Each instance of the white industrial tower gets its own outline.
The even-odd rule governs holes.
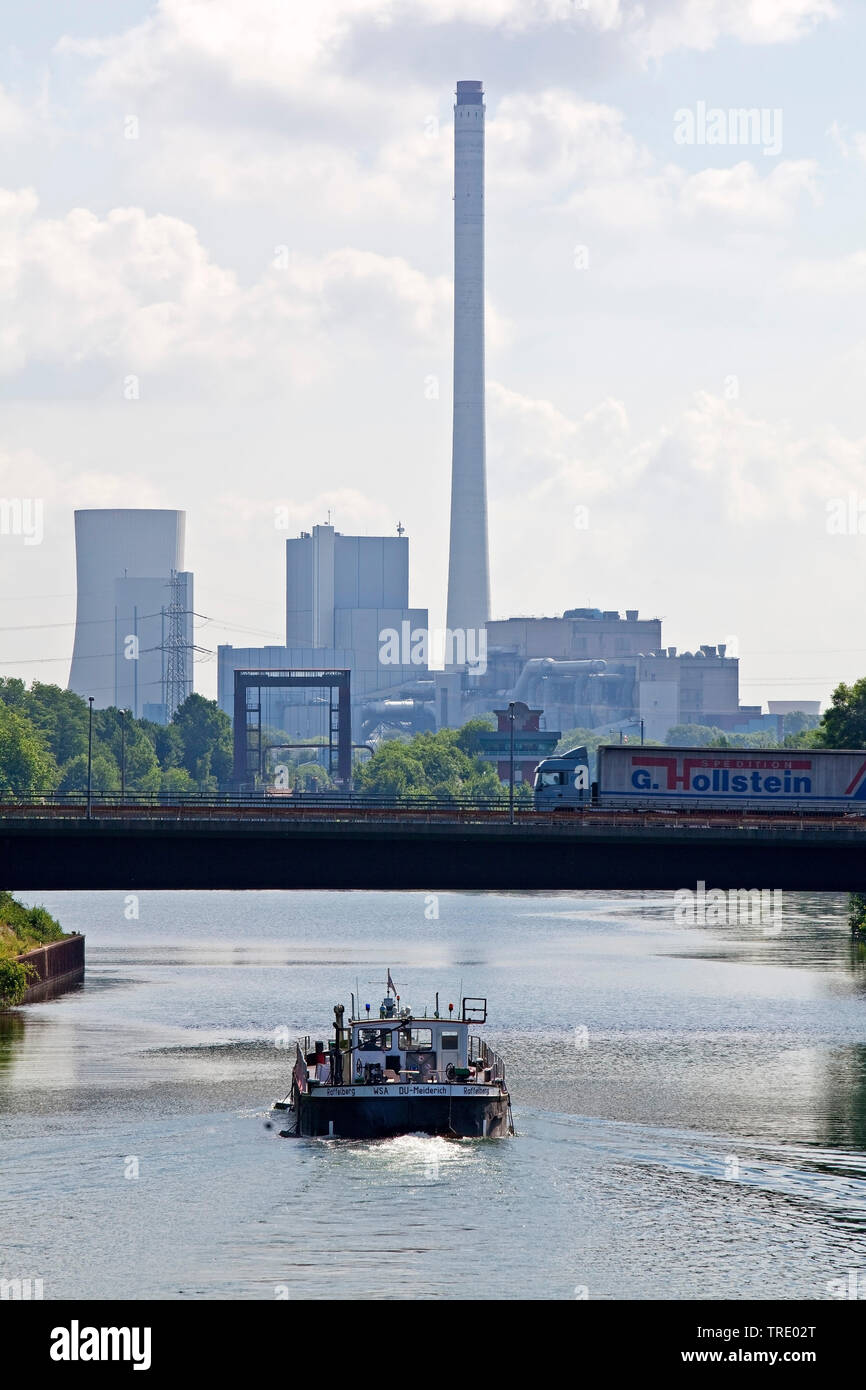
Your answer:
[[[454,368],[452,478],[447,623],[449,630],[481,630],[490,616],[485,447],[484,284],[484,105],[481,81],[458,81],[455,108],[454,245]]]

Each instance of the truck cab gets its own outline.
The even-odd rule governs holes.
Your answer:
[[[586,746],[581,746],[543,760],[537,765],[534,782],[534,803],[537,811],[567,810],[589,805],[591,798],[588,756]]]

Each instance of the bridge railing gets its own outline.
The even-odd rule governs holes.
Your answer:
[[[302,793],[289,796],[257,793],[213,795],[128,792],[122,799],[117,792],[93,793],[90,800],[92,817],[102,820],[124,819],[225,820],[319,819],[386,822],[401,819],[431,822],[480,820],[506,824],[510,818],[507,791],[501,797],[477,798],[381,797],[357,793]],[[807,805],[730,808],[723,807],[671,809],[582,806],[561,812],[538,812],[531,800],[515,800],[514,815],[517,825],[561,829],[596,828],[668,829],[681,832],[730,828],[836,830],[844,828],[866,829],[866,803],[861,809],[817,808]],[[47,790],[21,798],[0,792],[0,820],[15,817],[79,819],[87,815],[87,797],[84,793]]]
[[[289,812],[317,811],[337,812],[418,810],[434,812],[446,810],[477,810],[509,814],[508,792],[501,796],[488,798],[438,798],[422,796],[385,797],[356,793],[304,793],[282,796],[265,793],[214,795],[128,792],[122,798],[118,792],[92,793],[89,802],[94,814],[176,810],[235,814],[246,811]],[[28,794],[26,798],[0,792],[0,814],[18,810],[30,812],[43,809],[53,812],[68,812],[79,815],[87,811],[88,801],[87,795],[79,792],[40,791]],[[515,802],[515,814],[535,810],[531,801]]]

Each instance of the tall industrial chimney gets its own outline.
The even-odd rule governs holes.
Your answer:
[[[447,625],[450,630],[480,630],[490,617],[485,445],[484,282],[484,105],[481,81],[458,81],[455,106],[454,253],[454,367],[452,477]]]

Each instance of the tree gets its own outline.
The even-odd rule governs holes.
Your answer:
[[[861,678],[850,686],[843,682],[833,692],[831,706],[824,713],[818,728],[810,732],[799,734],[800,739],[809,739],[809,746],[832,749],[862,749],[866,744],[866,678]],[[853,936],[859,938],[866,935],[866,893],[861,892],[849,894],[849,922]]]
[[[0,704],[0,792],[23,796],[50,789],[55,785],[57,772],[56,765],[42,737],[27,718],[4,702]]]
[[[0,678],[0,699],[7,707],[16,709],[20,712],[26,712],[26,703],[27,693],[25,684],[20,678],[10,677],[8,678]]]
[[[159,791],[161,772],[153,741],[147,731],[151,726],[144,721],[135,720],[115,706],[104,710],[94,711],[94,753],[101,752],[112,758],[118,769],[118,788],[120,787],[121,767],[123,762],[123,783],[126,791],[152,793]]]
[[[407,797],[423,800],[452,800],[460,798],[486,799],[503,797],[505,792],[492,765],[470,755],[460,746],[462,730],[442,729],[435,733],[423,732],[406,741],[394,739],[383,742],[369,761],[356,770],[355,785],[363,793],[390,798]],[[479,731],[477,727],[464,737],[470,745]]]
[[[831,705],[824,713],[820,724],[815,732],[815,746],[833,749],[866,749],[866,678],[861,678],[852,685],[842,683],[834,690]]]
[[[231,776],[232,758],[231,722],[214,702],[192,694],[176,712],[173,723],[164,727],[113,707],[93,710],[93,789],[99,791],[117,791],[120,787],[120,765],[123,757],[126,791],[152,794],[162,790],[215,792]],[[73,692],[35,682],[29,690],[20,678],[0,678],[0,794],[23,795],[45,790],[85,790],[89,718],[88,703]],[[169,770],[182,775],[166,779]]]
[[[118,765],[110,754],[103,751],[93,753],[91,769],[91,788],[94,793],[106,793],[120,791],[120,775]],[[61,770],[58,787],[61,792],[86,792],[88,783],[88,760],[86,754],[79,754],[67,762]]]
[[[312,790],[324,791],[329,789],[334,785],[328,771],[318,762],[306,762],[298,765],[294,771],[294,780],[293,785],[296,791]]]
[[[493,718],[486,716],[472,718],[457,731],[456,744],[464,753],[471,757],[478,756],[481,747],[480,735],[485,732],[495,731],[496,723]]]
[[[783,733],[785,737],[794,737],[815,730],[820,721],[818,716],[807,714],[799,710],[786,713],[783,717]]]
[[[56,686],[34,682],[27,696],[27,713],[35,727],[41,731],[55,760],[59,766],[87,750],[89,712],[87,702],[75,693]]]
[[[161,793],[173,795],[194,795],[198,789],[195,782],[185,768],[172,767],[162,771],[159,789]]]
[[[714,726],[705,726],[691,723],[675,725],[668,729],[665,739],[665,745],[676,747],[723,747],[727,746],[727,736],[724,731]]]
[[[212,777],[219,783],[226,782],[231,775],[233,758],[231,721],[215,702],[197,694],[191,694],[176,711],[171,722],[181,738],[181,763],[192,777],[204,781]]]
[[[20,1003],[26,992],[30,977],[33,972],[34,967],[30,964],[11,959],[0,959],[0,1008],[8,1008]]]

